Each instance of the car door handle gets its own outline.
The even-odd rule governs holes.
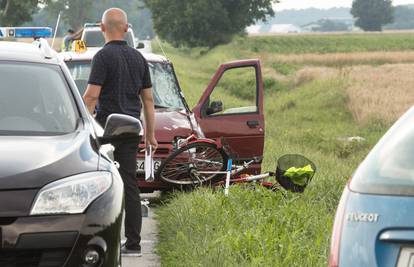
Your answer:
[[[379,238],[381,241],[390,242],[414,242],[414,231],[412,230],[389,230],[382,233]]]
[[[255,120],[249,120],[251,121],[247,121],[247,124],[249,128],[255,128],[259,126],[259,121]]]

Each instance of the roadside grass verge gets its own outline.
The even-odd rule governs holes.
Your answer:
[[[389,56],[377,61],[384,53],[374,51],[393,51],[411,49],[407,42],[414,38],[410,34],[396,38],[402,43],[394,42],[385,35],[371,35],[370,42],[379,42],[383,45],[372,44],[367,48],[331,49],[333,54],[315,54],[289,55],[293,49],[281,50],[279,54],[272,50],[270,41],[263,44],[261,37],[235,41],[231,44],[217,47],[209,51],[198,49],[175,49],[165,44],[167,54],[174,64],[182,88],[191,107],[195,105],[219,64],[231,60],[256,57],[261,58],[266,87],[265,94],[266,136],[263,171],[274,171],[277,158],[288,153],[304,154],[317,164],[317,174],[304,194],[299,195],[283,192],[272,192],[259,187],[254,190],[232,187],[228,198],[224,197],[221,189],[200,189],[193,192],[173,194],[157,212],[160,232],[160,242],[157,247],[162,266],[326,266],[333,218],[342,189],[354,170],[401,110],[395,112],[392,118],[384,117],[389,107],[395,104],[390,96],[408,94],[409,86],[402,87],[393,94],[393,79],[398,80],[400,71],[408,77],[401,79],[404,84],[411,81],[410,71],[403,71],[406,66],[377,66],[402,61],[406,53],[414,57],[414,52],[385,52]],[[243,91],[232,90],[232,92],[224,93],[224,97],[238,103],[243,102]],[[384,111],[377,116],[368,113],[370,104],[381,103],[385,95],[390,101],[375,107]],[[380,87],[374,81],[379,74],[388,81],[389,87]],[[366,138],[364,142],[344,142],[343,137],[360,136]],[[335,65],[335,58],[340,51],[344,60],[348,57],[355,59]],[[303,53],[320,53],[304,43],[301,47]],[[264,47],[257,53],[250,50],[250,41]],[[317,65],[310,60],[299,61],[300,57],[320,57]],[[355,40],[347,36],[333,36],[348,42]],[[394,78],[387,77],[387,73],[393,73]],[[367,108],[356,109],[352,105]],[[286,62],[279,59],[286,56]],[[363,96],[358,94],[365,89]],[[317,47],[319,41],[312,44]],[[353,66],[362,64],[371,66]],[[363,75],[366,70],[369,76]],[[274,39],[279,37],[264,37]]]
[[[162,220],[160,227],[161,242],[158,248],[161,253],[163,266],[320,266],[324,259],[326,239],[326,229],[330,227],[331,220],[326,220],[326,213],[332,213],[328,205],[321,206],[317,200],[307,204],[308,198],[295,196],[281,192],[273,192],[259,187],[255,189],[246,189],[239,187],[233,187],[230,192],[230,196],[226,197],[220,192],[203,189],[187,194],[179,194],[176,200],[161,209],[159,216],[168,216],[169,220]],[[310,214],[309,209],[315,210]]]

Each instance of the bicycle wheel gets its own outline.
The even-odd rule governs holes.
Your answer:
[[[213,172],[221,172],[225,170],[227,163],[227,156],[222,149],[218,149],[216,145],[203,142],[194,142],[182,147],[174,152],[163,161],[158,169],[157,176],[167,182],[179,185],[198,185],[216,178],[223,174]]]

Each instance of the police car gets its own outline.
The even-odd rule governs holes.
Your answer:
[[[155,114],[156,118],[155,133],[159,146],[154,157],[155,168],[159,167],[162,160],[175,150],[177,141],[193,134],[199,137],[216,138],[224,137],[231,150],[236,156],[235,161],[243,161],[263,156],[264,138],[263,87],[260,60],[245,60],[232,62],[221,65],[195,108],[191,110],[186,102],[175,73],[173,65],[166,57],[151,53],[143,53],[143,55],[148,62],[153,86],[153,93],[155,105]],[[85,93],[91,68],[91,60],[100,48],[87,48],[81,41],[75,41],[73,47],[75,51],[59,53],[59,55],[65,62],[81,94]],[[239,104],[229,102],[223,95],[223,86],[227,86],[227,75],[240,75],[250,78],[249,87],[242,90],[250,90],[249,95],[251,99]],[[142,192],[152,192],[156,190],[167,190],[172,189],[173,185],[160,179],[150,182],[144,180],[144,152],[139,152],[137,156],[137,163],[138,183]],[[260,173],[261,163],[256,163],[247,172],[254,174]],[[141,140],[140,151],[144,149],[145,140]],[[222,109],[212,108],[217,106]]]
[[[99,48],[104,46],[105,42],[105,40],[102,32],[99,23],[85,23],[84,26],[81,38],[81,40],[85,42],[85,43],[88,48],[95,47]],[[131,24],[129,24],[128,30],[125,34],[125,40],[129,46],[140,49],[144,47],[143,43],[140,43],[136,40],[138,40],[135,36]]]

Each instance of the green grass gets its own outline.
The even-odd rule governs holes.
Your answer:
[[[292,74],[293,73],[299,69],[299,66],[293,64],[289,64],[277,62],[275,62],[271,64],[271,67],[275,70],[281,74],[286,75]]]
[[[160,242],[157,248],[164,266],[326,266],[331,228],[337,203],[344,185],[359,163],[387,128],[381,121],[373,121],[361,127],[357,125],[347,108],[347,97],[343,90],[348,82],[345,77],[332,80],[317,80],[306,83],[295,88],[289,80],[281,81],[265,76],[267,86],[265,92],[266,139],[263,170],[274,171],[277,158],[287,153],[297,153],[305,155],[314,161],[318,169],[313,181],[304,194],[298,195],[282,192],[272,192],[259,188],[255,190],[249,190],[233,187],[228,198],[224,197],[221,190],[202,189],[189,193],[176,193],[157,211],[160,233]],[[200,50],[178,50],[165,46],[169,57],[174,62],[181,85],[191,106],[196,103],[219,63],[252,55],[245,48],[243,42],[252,42],[253,39],[237,40],[229,45],[218,47],[200,56]],[[359,135],[367,139],[365,143],[344,143],[337,138]],[[298,66],[290,66],[270,65],[263,68],[275,68],[281,73],[289,74],[295,72]],[[224,95],[237,103],[243,101],[244,92],[239,95],[234,91]],[[258,37],[255,44],[262,45],[262,40]]]
[[[389,51],[402,51],[414,49],[414,34],[410,33],[375,33],[371,34],[333,34],[313,35],[269,36],[250,38],[242,38],[236,39],[235,43],[242,49],[254,52],[264,52],[284,54],[311,53],[324,53],[347,52]]]

